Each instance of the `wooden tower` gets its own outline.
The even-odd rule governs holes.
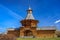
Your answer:
[[[30,35],[30,33],[29,33],[30,30],[32,32],[31,34],[36,33],[36,27],[37,27],[38,20],[35,20],[32,14],[32,9],[29,7],[29,9],[27,10],[27,15],[25,19],[21,21],[22,27],[20,28],[20,36],[33,36],[33,35]],[[27,33],[26,31],[28,31]],[[28,33],[28,34],[27,34]],[[28,35],[29,34],[29,35]],[[35,34],[36,35],[36,34]]]

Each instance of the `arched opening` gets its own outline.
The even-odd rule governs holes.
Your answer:
[[[24,36],[33,36],[33,35],[32,31],[28,30],[27,30],[25,31],[24,32]]]

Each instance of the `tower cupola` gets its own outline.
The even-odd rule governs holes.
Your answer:
[[[34,19],[34,18],[32,14],[32,10],[30,6],[29,5],[29,9],[27,11],[27,15],[26,20],[29,19],[35,20]]]

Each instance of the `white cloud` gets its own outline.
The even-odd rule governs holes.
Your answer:
[[[60,21],[60,20],[56,20],[58,21],[55,21],[55,23],[59,23]]]
[[[8,11],[8,14],[15,18],[19,20],[22,19],[23,19],[23,17],[14,12],[6,7],[2,5],[0,5],[1,6],[5,9],[9,10]]]

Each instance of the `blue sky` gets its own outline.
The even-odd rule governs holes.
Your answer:
[[[21,25],[20,21],[24,19],[25,19],[26,15],[27,15],[27,11],[26,11],[28,8],[28,4],[29,4],[28,0],[0,0],[0,33],[4,32],[9,28],[17,28],[21,26]],[[60,20],[60,0],[30,0],[30,5],[33,11],[33,15],[37,21],[38,20],[39,20],[38,27],[49,26],[56,26],[59,31],[60,29],[60,22],[56,23],[55,22],[59,20]]]

